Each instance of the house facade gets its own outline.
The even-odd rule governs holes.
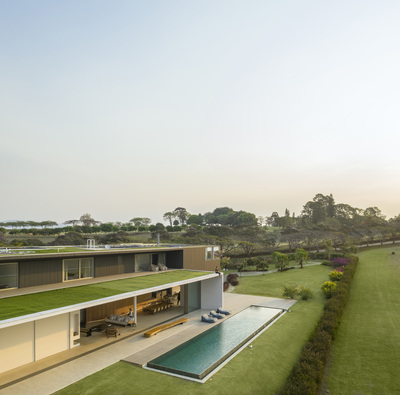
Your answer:
[[[157,247],[133,249],[89,250],[77,252],[64,252],[48,254],[8,254],[0,255],[0,305],[6,306],[20,295],[33,295],[38,292],[52,300],[57,289],[67,288],[73,293],[75,287],[101,283],[106,287],[112,279],[113,288],[118,288],[118,281],[125,281],[125,288],[111,296],[100,297],[60,307],[55,303],[54,308],[47,308],[42,311],[28,311],[16,316],[3,316],[0,322],[0,373],[27,364],[80,345],[81,330],[91,322],[102,320],[110,314],[126,315],[132,309],[136,323],[141,307],[169,296],[179,295],[180,304],[183,314],[199,309],[213,309],[223,305],[222,294],[222,278],[214,270],[219,267],[219,252],[217,246],[179,246],[175,247]],[[160,280],[149,286],[144,286],[139,289],[126,290],[126,281],[137,281],[150,275]]]

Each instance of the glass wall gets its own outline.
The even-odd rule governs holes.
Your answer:
[[[196,283],[192,283],[188,284],[188,300],[187,298],[188,304],[188,313],[190,312],[201,308],[201,286],[200,282],[194,282]]]
[[[0,266],[0,289],[17,288],[18,286],[18,263],[1,263]]]
[[[86,278],[90,278],[94,276],[93,272],[94,264],[93,265],[94,258],[82,258],[80,259],[67,259],[63,260],[63,281],[70,281],[78,279]]]

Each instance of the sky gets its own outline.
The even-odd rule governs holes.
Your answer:
[[[204,213],[225,206],[267,217],[275,210],[282,216],[286,208],[299,215],[304,204],[318,193],[333,194],[335,201],[363,209],[376,205],[389,218],[400,214],[400,143],[400,2],[387,0],[287,1],[257,0],[148,1],[70,0],[0,0],[0,7],[0,203],[0,220],[67,221],[88,213],[101,222],[117,221],[126,222],[135,217],[149,217],[154,222],[163,222],[163,214],[183,206],[192,214]]]

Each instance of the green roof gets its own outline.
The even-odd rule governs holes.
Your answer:
[[[0,299],[0,321],[26,315],[54,309],[91,301],[116,295],[164,285],[195,278],[210,274],[210,272],[200,272],[192,271],[178,270],[174,271],[147,275],[142,276],[93,284],[66,288]]]

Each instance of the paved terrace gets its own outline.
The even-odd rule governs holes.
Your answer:
[[[150,338],[144,338],[143,331],[132,329],[133,333],[129,336],[117,341],[113,341],[108,345],[81,356],[77,355],[80,346],[75,348],[13,370],[0,375],[0,381],[3,385],[0,389],[2,395],[39,394],[50,394],[113,364],[122,360],[126,360],[137,365],[142,366],[150,360],[179,345],[191,338],[217,324],[208,324],[200,321],[200,316],[209,310],[197,310],[183,317],[190,319],[187,323],[172,328],[162,332]],[[296,302],[292,300],[236,294],[224,294],[224,308],[231,310],[233,315],[251,305],[255,305],[283,309],[288,309]]]

